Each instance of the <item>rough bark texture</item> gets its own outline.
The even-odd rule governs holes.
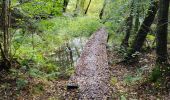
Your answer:
[[[109,86],[110,74],[107,57],[106,46],[108,34],[106,32],[104,28],[101,28],[101,29],[92,35],[88,42],[87,42],[81,55],[77,62],[75,74],[71,77],[69,82],[68,85],[72,84],[77,84],[79,89],[79,100],[106,100],[106,99],[109,94]],[[74,86],[76,85],[72,85]]]
[[[126,25],[127,29],[126,27],[126,33],[124,39],[122,41],[121,46],[126,47],[130,46],[129,45],[129,40],[132,28],[133,22],[133,17],[130,13],[130,15],[127,19],[126,21]]]
[[[158,17],[157,32],[157,45],[156,49],[157,57],[157,62],[166,62],[167,60],[167,40],[168,30],[167,32],[168,24],[168,17],[169,3],[170,1],[168,0],[160,0],[160,4],[159,5],[160,9],[159,10]]]
[[[151,4],[149,9],[148,10],[147,16],[145,18],[137,34],[137,36],[136,36],[134,41],[132,45],[132,49],[128,55],[128,57],[132,58],[131,57],[131,55],[136,52],[139,51],[140,51],[141,47],[142,47],[148,32],[150,31],[150,27],[154,20],[155,16],[157,12],[158,6],[158,1],[155,1],[151,0]]]
[[[133,31],[133,32],[135,35],[137,31],[138,33],[139,25],[140,25],[139,18],[140,16],[139,12],[139,8],[138,7],[136,12],[135,19],[135,23]]]
[[[11,66],[10,61],[10,53],[9,49],[11,48],[9,48],[10,44],[10,36],[9,32],[10,22],[10,8],[9,10],[10,4],[10,0],[3,0],[2,3],[2,24],[3,38],[3,42],[1,46],[0,44],[1,55],[2,53],[2,58],[4,66],[4,69],[8,70]]]
[[[2,9],[2,21],[3,35],[3,45],[4,49],[3,47],[5,55],[8,59],[8,46],[9,40],[8,42],[9,38],[8,40],[9,36],[9,22],[8,17],[9,19],[8,12],[9,14],[8,10],[9,12],[8,7],[9,9],[8,5],[9,7],[9,1],[7,0],[3,0],[3,2],[2,6],[3,4]]]
[[[125,47],[125,48],[129,46],[129,40],[132,28],[133,24],[133,19],[134,5],[134,0],[133,0],[131,6],[131,10],[129,15],[127,19],[125,20],[126,30],[125,36],[123,40],[122,41],[121,46]]]

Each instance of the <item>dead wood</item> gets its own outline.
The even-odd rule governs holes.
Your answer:
[[[75,74],[72,76],[71,77],[68,83],[67,89],[77,89],[78,87],[79,91],[79,100],[93,99],[96,100],[106,100],[106,99],[109,95],[109,86],[110,74],[107,56],[107,52],[106,47],[108,35],[105,29],[103,28],[102,28],[96,32],[91,36],[89,40],[86,44],[83,51],[82,52],[79,59],[78,59],[75,70]],[[72,87],[73,85],[73,88]]]

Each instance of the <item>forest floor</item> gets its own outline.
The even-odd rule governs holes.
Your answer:
[[[170,93],[167,91],[169,91],[165,86],[160,84],[161,83],[152,83],[149,79],[151,76],[152,70],[155,68],[156,56],[154,51],[151,51],[146,53],[142,53],[139,58],[139,62],[138,62],[131,64],[124,64],[120,63],[116,64],[113,64],[111,68],[112,76],[111,81],[113,88],[112,98],[113,98],[116,100],[157,100],[170,100]],[[110,52],[113,52],[108,54],[112,54],[110,55],[109,59],[115,62],[116,63],[122,61],[122,56],[115,51],[116,50]]]
[[[124,64],[116,64],[116,62],[118,62],[122,60],[122,55],[121,57],[118,53],[116,49],[108,51],[109,55],[109,61],[113,62],[113,63],[110,69],[111,69],[111,74],[112,74],[110,82],[111,82],[112,95],[110,99],[111,100],[170,100],[170,93],[167,92],[170,91],[165,89],[167,88],[162,88],[159,84],[148,82],[147,80],[150,76],[150,74],[152,70],[155,66],[155,53],[153,52],[145,53],[141,55],[138,63],[134,63],[130,65]],[[19,89],[17,81],[18,79],[12,75],[6,72],[1,72],[0,79],[0,100],[76,100],[78,92],[77,90],[67,91],[66,86],[68,79],[49,80],[36,78],[28,77],[27,78],[29,85],[21,89]],[[25,85],[21,81],[20,86]]]

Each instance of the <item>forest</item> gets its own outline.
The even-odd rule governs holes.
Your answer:
[[[170,27],[169,23],[170,13],[169,9],[170,0],[0,0],[0,100],[170,100],[170,63],[169,59],[170,45]]]

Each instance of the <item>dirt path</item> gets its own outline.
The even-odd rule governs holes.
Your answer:
[[[73,84],[77,84],[79,92],[78,97],[79,100],[91,99],[100,100],[106,100],[109,94],[109,87],[110,73],[108,63],[107,52],[106,47],[107,39],[108,35],[104,28],[102,28],[95,33],[94,33],[86,44],[82,53],[80,57],[77,62],[76,67],[75,74],[71,77],[69,82],[68,85]]]

